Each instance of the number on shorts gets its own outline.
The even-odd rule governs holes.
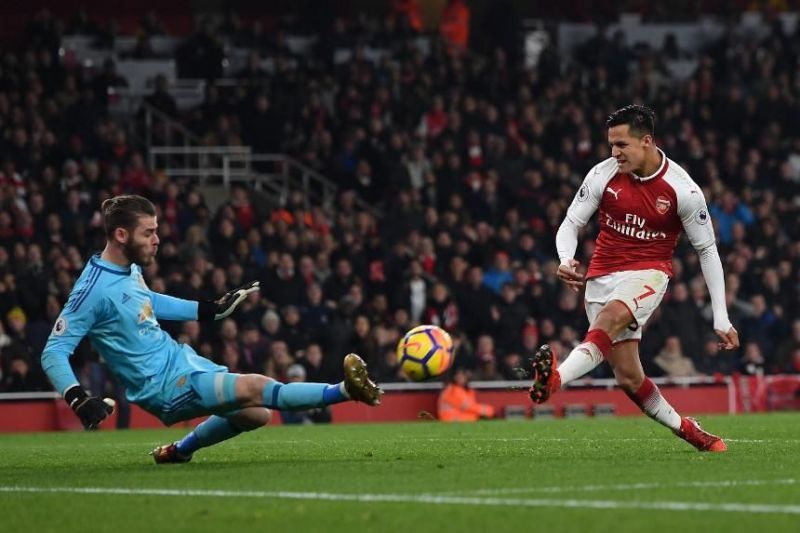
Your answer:
[[[648,290],[635,298],[636,301],[640,301],[646,298],[655,294],[655,290],[650,286],[648,285],[644,285],[644,287]]]
[[[643,293],[633,299],[637,310],[641,308],[640,303],[642,300],[647,298],[655,294],[655,290],[649,285],[643,285],[647,290]]]

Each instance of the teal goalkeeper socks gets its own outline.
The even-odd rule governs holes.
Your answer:
[[[349,400],[342,390],[341,384],[330,385],[319,383],[291,383],[285,384],[275,381],[270,381],[265,387],[263,391],[264,406],[274,409],[283,410],[301,410],[343,402]]]
[[[193,431],[184,437],[177,445],[178,453],[183,456],[186,457],[192,454],[200,448],[207,447],[231,438],[241,433],[228,419],[213,415],[207,419],[196,427]]]

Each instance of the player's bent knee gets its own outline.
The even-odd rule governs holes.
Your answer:
[[[264,388],[270,379],[265,376],[257,374],[246,374],[238,377],[236,384],[236,398],[246,406],[259,406],[263,404],[262,395]]]

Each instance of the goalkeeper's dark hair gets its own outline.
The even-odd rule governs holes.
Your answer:
[[[135,195],[122,195],[107,199],[102,204],[102,211],[104,222],[104,228],[107,238],[112,238],[115,230],[120,227],[132,232],[138,223],[139,217],[144,216],[156,216],[156,210],[154,204],[149,200],[141,196]]]
[[[644,105],[632,104],[619,109],[610,114],[606,121],[607,128],[622,125],[628,125],[630,134],[640,138],[646,135],[655,136],[655,114],[652,109]]]

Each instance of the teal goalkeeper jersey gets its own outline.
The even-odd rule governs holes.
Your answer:
[[[103,260],[97,253],[89,261],[74,286],[68,300],[54,326],[42,355],[42,366],[57,391],[62,394],[78,382],[69,364],[69,358],[83,337],[88,336],[95,348],[102,356],[112,372],[125,386],[128,399],[134,402],[151,393],[145,388],[154,381],[152,376],[164,376],[181,353],[181,345],[160,328],[157,318],[168,320],[197,320],[197,302],[180,299],[150,291],[143,278],[140,267],[134,264],[125,268]]]

